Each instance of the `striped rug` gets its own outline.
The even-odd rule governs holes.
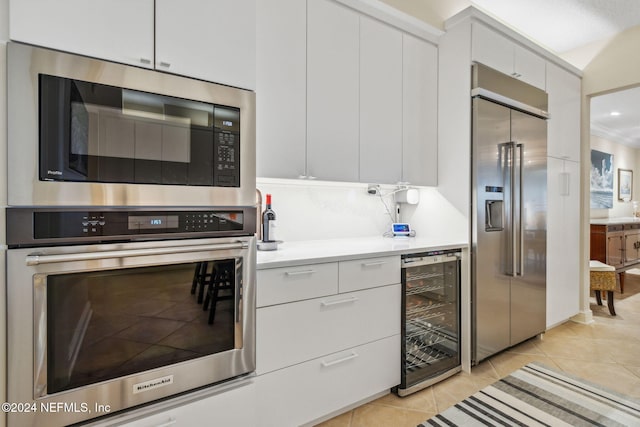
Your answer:
[[[419,425],[418,427],[441,426],[547,426],[553,427],[600,426],[640,426],[640,402],[564,373],[560,373],[537,363],[531,363],[508,376],[483,389],[459,403]]]

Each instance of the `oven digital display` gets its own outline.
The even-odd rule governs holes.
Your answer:
[[[178,228],[179,222],[179,215],[155,215],[153,216],[129,216],[128,227],[129,230],[152,229],[173,229]]]

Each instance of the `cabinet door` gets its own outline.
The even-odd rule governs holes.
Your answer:
[[[580,162],[580,107],[581,79],[573,74],[549,62],[546,69],[547,75],[548,107],[550,116],[548,123],[548,155]]]
[[[356,12],[330,0],[309,0],[307,16],[307,172],[310,176],[329,180],[357,182],[359,177],[359,18]]]
[[[631,265],[637,263],[640,259],[640,230],[633,230],[625,231],[624,239],[625,249],[625,259],[624,261],[625,265]]]
[[[313,421],[332,413],[360,403],[376,394],[386,392],[400,383],[400,371],[401,343],[399,334],[380,340],[374,341],[358,347],[352,348],[262,375],[256,377],[257,393],[260,397],[257,402],[257,411],[260,416],[258,426],[284,426],[317,425]],[[393,421],[388,421],[385,425],[394,425]]]
[[[120,425],[124,427],[177,426],[195,426],[202,425],[239,427],[259,425],[255,406],[257,402],[256,393],[256,385],[254,381],[247,381],[247,383],[221,392],[221,393],[182,405],[177,405],[172,409],[165,410],[149,416],[140,418],[134,421]],[[172,400],[167,400],[164,405],[172,405]]]
[[[403,75],[402,64],[402,34],[397,30],[365,16],[360,16],[360,23],[360,181],[393,184],[398,183],[402,177],[402,79]]]
[[[271,0],[269,1],[257,1],[257,52],[256,91],[259,95],[256,99],[256,130],[257,134],[256,149],[257,177],[296,178],[306,175],[306,2],[298,0]]]
[[[514,69],[515,77],[542,90],[546,90],[546,63],[545,59],[531,51],[519,45],[514,44]]]
[[[400,333],[401,286],[399,284],[361,291],[266,307],[257,310],[256,325],[256,371],[261,374],[280,369],[327,354]]]
[[[579,307],[580,284],[579,280],[580,270],[580,226],[579,222],[580,212],[580,163],[549,157],[547,166],[548,180],[547,196],[548,200],[547,223],[547,327],[554,326],[578,313]]]
[[[403,105],[402,109],[403,119],[402,133],[403,143],[402,151],[403,169],[402,181],[408,182],[415,185],[432,186],[437,185],[438,164],[437,159],[437,87],[438,83],[437,66],[437,47],[407,34],[403,34]]]
[[[624,266],[624,253],[623,255],[624,247],[624,236],[622,232],[616,232],[612,233],[607,233],[607,264],[616,267],[616,268]]]
[[[479,62],[503,73],[519,79],[542,90],[546,90],[546,61],[538,55],[503,35],[479,23],[474,23],[472,29],[472,60]]]
[[[247,89],[255,90],[256,0],[156,0],[156,56],[155,60],[156,68],[160,70]]]
[[[154,0],[99,0],[95,1],[77,0],[10,0],[9,6],[10,20],[9,33],[12,40],[137,66],[153,68],[154,50]]]
[[[479,23],[474,23],[472,27],[472,60],[481,63],[505,74],[510,75],[514,74],[514,43],[502,35]]]

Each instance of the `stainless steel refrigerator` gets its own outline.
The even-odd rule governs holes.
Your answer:
[[[546,327],[546,233],[547,187],[546,155],[547,137],[547,97],[546,92],[476,63],[473,67],[472,96],[472,247],[471,253],[472,271],[472,362],[477,363],[496,353],[543,332]]]

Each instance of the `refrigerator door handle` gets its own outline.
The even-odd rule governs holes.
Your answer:
[[[515,220],[515,211],[514,207],[515,193],[514,181],[515,177],[514,160],[515,162],[515,143],[512,141],[499,144],[499,150],[500,164],[502,171],[502,179],[505,187],[504,198],[505,220],[507,231],[506,241],[509,245],[503,253],[504,260],[503,262],[504,274],[511,277],[515,277],[517,269],[516,250],[516,233],[514,232]]]
[[[518,259],[517,255],[518,249],[518,233],[516,233],[516,211],[515,207],[516,203],[516,168],[516,142],[510,142],[509,145],[509,181],[510,211],[509,216],[510,220],[511,260],[511,267],[512,267],[510,276],[515,277],[517,276],[518,268]]]
[[[519,238],[518,247],[518,269],[514,275],[515,276],[524,276],[524,232],[523,209],[523,187],[524,151],[524,144],[520,143],[514,146],[519,150],[518,169],[518,214],[517,218],[518,222],[518,240]]]

